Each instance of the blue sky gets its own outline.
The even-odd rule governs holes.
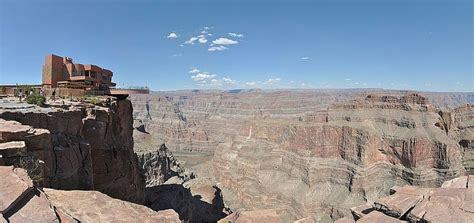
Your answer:
[[[73,58],[75,62],[88,64],[92,63],[114,71],[114,81],[119,85],[132,86],[145,85],[154,90],[209,88],[223,89],[246,88],[348,88],[379,87],[391,89],[409,89],[435,91],[473,91],[473,3],[469,0],[430,1],[424,0],[298,1],[242,0],[162,1],[140,0],[136,1],[114,0],[95,1],[1,0],[0,8],[0,84],[29,83],[41,83],[41,68],[45,55],[52,53]]]

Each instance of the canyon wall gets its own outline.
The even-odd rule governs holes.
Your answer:
[[[301,91],[238,91],[220,92],[216,91],[170,92],[153,95],[130,97],[135,108],[134,117],[140,122],[142,132],[135,137],[137,149],[164,143],[177,155],[186,154],[184,162],[192,162],[193,155],[211,154],[210,158],[192,167],[198,177],[205,177],[222,189],[224,200],[234,211],[244,210],[249,211],[262,209],[273,210],[292,220],[307,218],[322,222],[329,222],[342,217],[351,215],[350,208],[371,201],[388,194],[391,187],[401,185],[439,186],[446,180],[472,172],[473,164],[473,141],[474,113],[471,105],[465,105],[473,102],[472,94],[466,93],[459,96],[439,93],[425,93],[428,97],[412,92],[369,90]]]
[[[2,154],[0,161],[5,165],[14,165],[29,169],[30,175],[38,186],[69,190],[97,190],[112,197],[136,203],[143,203],[145,183],[142,175],[140,174],[138,160],[133,150],[133,132],[132,106],[129,100],[117,100],[106,106],[97,106],[89,104],[70,102],[55,105],[48,108],[32,107],[21,109],[6,109],[0,110],[0,126]]]

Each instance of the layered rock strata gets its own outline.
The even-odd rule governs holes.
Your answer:
[[[144,200],[144,180],[139,171],[138,160],[133,151],[132,124],[132,106],[129,100],[118,100],[105,107],[88,104],[67,102],[67,104],[43,108],[36,107],[24,109],[0,110],[0,159],[3,165],[13,165],[26,168],[38,186],[60,189],[98,190],[113,197],[141,204]]]
[[[435,103],[417,93],[375,91],[341,92],[276,91],[272,92],[199,92],[187,93],[177,92],[171,94],[131,98],[137,108],[134,117],[141,120],[146,133],[137,139],[138,146],[164,142],[174,151],[195,154],[209,153],[214,157],[209,161],[208,177],[213,179],[222,190],[227,203],[236,211],[251,211],[261,209],[285,209],[291,220],[310,218],[320,222],[329,222],[344,216],[351,216],[350,208],[379,198],[388,194],[391,187],[405,184],[436,187],[446,180],[468,173],[472,170],[473,110],[469,104],[453,110],[441,110],[452,106],[462,104],[467,101],[443,103],[435,94],[429,94]],[[469,95],[466,101],[473,100]]]

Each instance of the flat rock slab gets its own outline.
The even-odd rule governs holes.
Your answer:
[[[34,108],[35,106],[35,105],[24,103],[8,101],[1,100],[3,101],[0,101],[0,109],[9,110],[26,109]]]
[[[373,211],[374,210],[372,206],[373,205],[367,204],[363,204],[365,205],[362,205],[351,208],[351,211],[353,215],[356,220],[361,218],[367,214]]]
[[[47,199],[44,193],[35,188],[31,193],[32,197],[25,197],[26,204],[20,206],[18,210],[11,216],[7,219],[11,222],[20,222],[24,223],[29,222],[59,222],[59,220],[49,201]]]
[[[444,188],[469,188],[469,186],[474,187],[474,176],[463,176],[447,181],[444,182],[441,187]]]
[[[474,220],[474,188],[445,188],[439,189],[433,189],[433,191],[429,195],[412,209],[407,218],[414,221],[435,222],[468,222]]]
[[[15,205],[21,198],[21,197],[26,195],[29,191],[33,189],[33,184],[31,180],[28,176],[25,170],[19,168],[15,168],[12,166],[0,166],[0,174],[1,178],[0,183],[0,213],[4,213],[11,207]]]
[[[350,218],[345,217],[340,219],[339,219],[334,222],[335,223],[355,223],[355,222],[354,220]]]
[[[391,217],[380,212],[374,211],[366,215],[357,221],[357,223],[406,223],[409,221],[405,221],[395,218]]]
[[[12,141],[13,138],[19,138],[27,136],[30,129],[32,129],[31,127],[26,125],[22,125],[21,123],[14,121],[8,121],[1,119],[0,120],[0,142],[5,142]]]
[[[392,188],[394,194],[382,198],[375,202],[373,206],[376,210],[358,220],[357,222],[391,222],[391,220],[384,220],[376,219],[381,216],[395,219],[400,218],[412,222],[430,222],[434,223],[439,222],[474,222],[474,188],[468,186],[472,181],[473,175],[468,176],[464,176],[451,180],[445,182],[441,188],[419,188],[412,186],[407,186]]]
[[[201,196],[200,200],[201,199],[204,203],[205,202],[209,204],[212,205],[214,200],[215,199],[217,190],[211,186],[203,186],[196,189],[192,189],[192,194]]]
[[[26,155],[26,145],[24,141],[9,141],[11,142],[0,143],[0,155],[2,155],[2,157],[9,157],[22,156]]]
[[[294,221],[294,223],[315,223],[315,221],[309,217],[308,217]]]
[[[375,202],[373,206],[377,210],[394,217],[400,217],[404,215],[412,208],[423,199],[426,194],[427,194],[432,190],[429,188],[420,188],[412,186],[403,186],[405,187],[398,188],[396,193],[392,195],[385,197],[381,198]]]
[[[144,206],[112,198],[106,195],[96,191],[66,191],[50,189],[45,189],[45,192],[54,206],[64,213],[81,222],[164,222],[162,223],[174,222],[178,223],[180,222],[178,214],[171,210],[160,212],[156,212],[149,208]]]
[[[220,220],[219,222],[245,223],[251,223],[255,222],[264,223],[278,223],[289,222],[289,220],[284,217],[285,212],[284,210],[274,209],[263,209],[265,210],[245,211],[240,212],[236,213],[233,213],[225,218]]]

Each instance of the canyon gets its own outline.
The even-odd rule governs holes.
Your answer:
[[[145,152],[150,148],[157,148],[164,143],[180,162],[182,166],[195,175],[192,186],[215,186],[221,190],[225,206],[235,213],[266,213],[282,221],[309,220],[319,222],[331,222],[344,217],[352,217],[352,207],[374,202],[380,198],[388,195],[394,186],[412,185],[422,187],[440,187],[443,182],[463,175],[473,174],[474,161],[473,144],[474,113],[472,106],[474,99],[473,93],[446,93],[380,90],[376,89],[354,89],[350,90],[276,90],[188,91],[160,92],[150,95],[134,95],[130,97],[134,108],[135,150]]]
[[[472,180],[474,168],[474,95],[470,93],[446,93],[395,91],[375,89],[354,89],[348,90],[258,90],[157,92],[149,95],[130,95],[129,98],[98,100],[93,103],[62,99],[45,107],[41,107],[4,100],[0,104],[0,174],[1,222],[28,222],[41,220],[47,222],[132,221],[159,222],[369,222],[378,219],[396,222],[403,221],[437,221],[436,210],[443,210],[440,219],[456,207],[460,222],[472,217]]]

